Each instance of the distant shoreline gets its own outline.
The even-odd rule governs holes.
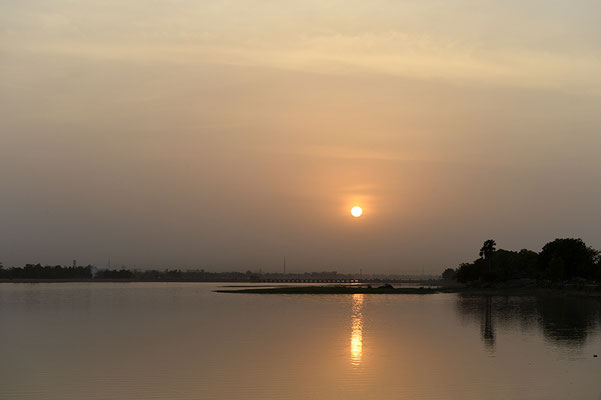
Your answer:
[[[0,279],[0,283],[82,283],[105,282],[123,282],[127,283],[132,282],[138,282],[137,280],[119,279],[35,279]]]
[[[277,285],[287,284],[320,283],[334,285],[342,283],[337,282],[327,282],[327,280],[316,282],[303,282],[303,280],[278,280],[273,282],[265,281],[241,281],[223,279],[223,280],[182,279],[138,279],[108,278],[87,278],[83,279],[79,278],[50,279],[30,278],[20,278],[16,279],[0,279],[0,283],[83,283],[106,282],[140,283],[145,282],[151,283],[154,282],[164,282],[181,283],[185,282],[198,283],[230,283],[232,287],[255,287],[259,286],[268,287],[273,287]],[[427,281],[397,280],[380,281],[369,280],[367,281],[360,281],[356,284],[382,284],[389,282],[396,284],[409,284],[429,286],[439,286],[441,281]]]
[[[30,284],[47,283],[205,283],[224,284],[229,283],[234,285],[225,285],[220,289],[212,291],[218,293],[249,294],[302,294],[325,295],[380,294],[403,294],[407,295],[448,294],[458,294],[480,296],[532,296],[551,295],[570,296],[601,297],[601,287],[592,285],[576,287],[570,285],[549,287],[543,286],[489,287],[461,286],[455,285],[447,286],[443,285],[431,287],[396,288],[387,286],[371,287],[366,283],[346,286],[333,284],[317,286],[272,286],[264,283],[260,285],[250,285],[246,282],[218,281],[170,280],[105,279],[0,279],[0,283]]]
[[[187,282],[192,283],[234,283],[234,282],[225,280],[223,281],[212,281],[190,280],[151,280],[129,279],[101,279],[96,278],[92,279],[0,279],[0,283],[112,283],[183,283]],[[239,282],[243,284],[247,282]]]
[[[498,288],[449,287],[427,288],[400,288],[378,287],[374,288],[366,287],[332,286],[306,286],[302,287],[297,286],[293,287],[255,288],[234,289],[221,289],[213,291],[220,293],[249,294],[322,294],[326,295],[335,294],[409,294],[419,295],[452,293],[471,295],[519,296],[556,295],[562,295],[594,297],[601,297],[601,291],[598,287],[592,288],[558,288],[536,287]]]

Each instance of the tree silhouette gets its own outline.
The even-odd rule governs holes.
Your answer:
[[[442,279],[446,281],[452,281],[456,279],[456,271],[452,268],[447,268],[442,274]]]
[[[565,279],[580,278],[594,279],[597,275],[597,269],[595,264],[599,256],[599,251],[587,246],[581,239],[567,238],[561,238],[548,243],[544,246],[540,254],[540,259],[544,274],[546,278],[556,281],[560,281]]]
[[[484,242],[482,248],[481,248],[479,253],[480,257],[481,257],[488,261],[488,270],[491,271],[492,269],[492,256],[494,253],[496,249],[495,250],[496,243],[494,240],[490,239]]]

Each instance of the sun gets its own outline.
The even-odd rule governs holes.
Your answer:
[[[359,217],[361,216],[363,212],[362,208],[358,206],[353,206],[351,210],[351,215],[354,217]]]

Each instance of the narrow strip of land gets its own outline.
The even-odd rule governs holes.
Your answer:
[[[231,286],[226,289],[215,290],[214,292],[225,293],[252,294],[344,294],[408,294],[419,295],[443,293],[457,293],[467,295],[502,296],[546,296],[550,295],[557,296],[576,296],[601,297],[601,291],[598,287],[578,288],[568,288],[564,287],[556,288],[530,286],[532,287],[499,288],[489,287],[490,288],[476,287],[456,287],[458,286],[428,288],[424,287],[414,288],[396,288],[388,286],[376,287],[375,288],[363,286],[301,286],[279,287],[259,287],[251,288],[240,286],[243,289],[230,289]]]
[[[217,290],[214,292],[227,293],[246,293],[269,294],[430,294],[443,292],[446,290],[439,288],[403,288],[381,287],[374,288],[366,287],[340,286],[296,286],[294,287],[248,288],[232,290],[233,289],[223,289]]]

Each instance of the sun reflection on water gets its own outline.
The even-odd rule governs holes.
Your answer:
[[[352,323],[352,330],[350,344],[350,350],[351,364],[358,367],[361,363],[363,352],[363,318],[362,311],[364,296],[363,294],[354,294],[352,297],[352,315],[351,319]]]

